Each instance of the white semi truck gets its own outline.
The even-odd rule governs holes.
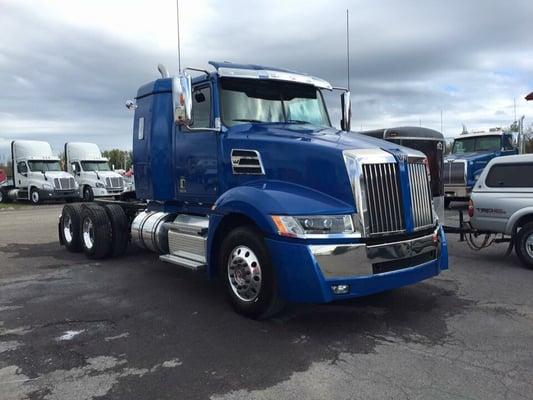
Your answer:
[[[0,202],[6,202],[14,200],[29,200],[35,205],[45,200],[62,199],[71,200],[79,198],[79,187],[71,174],[62,170],[59,157],[53,154],[51,146],[47,142],[24,140],[17,140],[10,143],[6,141],[0,142],[0,175],[4,178],[0,179]]]
[[[91,201],[96,197],[121,196],[125,190],[125,185],[124,178],[119,174],[111,170],[108,159],[103,157],[98,145],[91,143],[75,142],[65,143],[64,154],[65,152],[65,169],[73,175],[80,188],[80,193],[84,201]]]

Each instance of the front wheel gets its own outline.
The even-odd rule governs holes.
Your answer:
[[[223,242],[221,248],[219,263],[227,297],[233,308],[240,314],[253,319],[262,319],[270,317],[281,311],[285,305],[278,293],[274,269],[261,233],[256,229],[249,227],[239,227],[230,232]]]
[[[89,202],[93,201],[94,197],[94,194],[91,187],[89,186],[85,186],[83,189],[83,201],[88,202]]]
[[[522,263],[527,267],[533,269],[533,222],[530,222],[522,227],[518,233],[515,246],[517,255]]]
[[[7,191],[0,189],[0,203],[8,203],[10,200],[8,196]]]
[[[36,205],[40,204],[41,200],[39,192],[36,188],[32,188],[30,192],[30,200],[32,204]]]

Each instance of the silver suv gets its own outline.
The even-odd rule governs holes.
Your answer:
[[[473,228],[482,232],[499,233],[510,235],[519,259],[529,268],[533,268],[533,154],[526,154],[494,158],[488,163],[476,183],[472,193],[469,208],[470,222]]]

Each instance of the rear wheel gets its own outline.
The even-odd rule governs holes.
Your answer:
[[[81,215],[82,209],[80,204],[68,204],[63,207],[59,228],[60,240],[70,252],[80,252],[82,248],[80,229],[81,227]]]
[[[104,258],[110,254],[112,239],[112,229],[110,221],[104,208],[96,204],[82,204],[82,211],[81,240],[84,253],[91,259],[100,259]]]
[[[533,222],[530,222],[522,227],[518,233],[515,246],[517,255],[523,264],[527,267],[533,269]]]
[[[10,201],[10,200],[8,196],[7,191],[0,189],[0,203],[9,203]]]
[[[239,313],[247,317],[255,319],[262,319],[270,317],[281,311],[285,304],[278,294],[274,269],[261,233],[256,229],[249,227],[238,227],[229,233],[223,242],[221,248],[219,263],[221,267],[221,274],[228,299],[233,308]]]
[[[94,200],[94,194],[91,187],[89,186],[84,186],[83,191],[83,201],[88,202],[90,202]]]
[[[30,200],[32,204],[36,205],[40,204],[41,200],[39,192],[36,188],[32,188],[30,192]]]
[[[104,208],[110,221],[112,229],[112,242],[110,255],[113,257],[117,257],[123,255],[126,251],[129,240],[129,231],[128,233],[129,226],[128,219],[123,209],[119,205],[113,204],[106,204]]]

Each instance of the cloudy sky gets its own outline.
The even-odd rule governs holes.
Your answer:
[[[369,129],[387,126],[420,125],[440,129],[440,115],[443,110],[443,129],[446,136],[458,135],[464,122],[469,129],[509,125],[514,118],[513,97],[519,117],[524,113],[529,124],[533,119],[533,105],[522,98],[533,89],[533,2],[529,0],[366,1],[306,1],[180,0],[183,65],[205,68],[208,60],[222,60],[278,66],[305,72],[327,79],[334,85],[346,85],[345,36],[345,9],[350,8],[351,85],[353,101],[353,129]],[[66,140],[84,140],[96,142],[103,148],[131,148],[132,115],[124,106],[125,100],[134,96],[139,85],[158,77],[156,66],[161,61],[174,73],[177,69],[175,0],[63,0],[0,0],[0,139],[33,138],[50,141],[57,150]],[[338,121],[339,102],[336,95],[327,97],[333,120]]]

